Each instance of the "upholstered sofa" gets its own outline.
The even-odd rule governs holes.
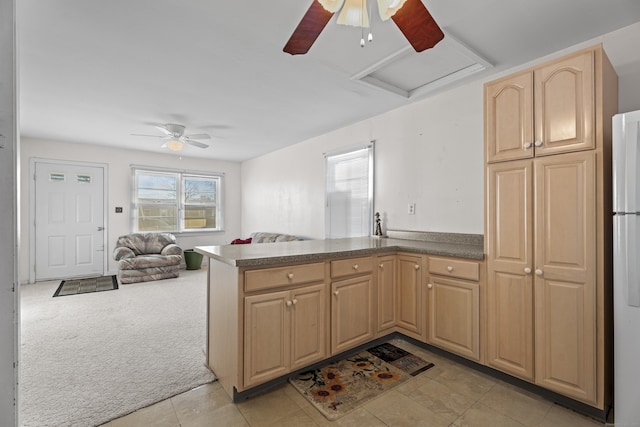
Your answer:
[[[299,237],[291,235],[286,234],[263,232],[255,232],[250,235],[251,239],[251,243],[265,243],[282,242],[302,240]]]
[[[113,256],[119,265],[118,278],[121,284],[125,284],[178,277],[183,257],[181,248],[177,246],[175,236],[169,233],[135,233],[118,237]]]

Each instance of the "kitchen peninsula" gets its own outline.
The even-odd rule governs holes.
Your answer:
[[[208,257],[208,303],[207,362],[228,394],[235,399],[262,385],[381,337],[398,332],[478,362],[482,362],[480,347],[481,295],[484,291],[484,249],[482,235],[434,233],[397,232],[397,238],[379,238],[371,237],[256,244],[195,247],[196,251]]]

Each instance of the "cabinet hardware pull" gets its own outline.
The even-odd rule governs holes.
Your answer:
[[[536,269],[535,272],[536,275],[541,276],[543,275],[543,271],[540,269]]]
[[[292,301],[293,305],[296,305],[298,301],[296,300],[298,299],[293,299]]]
[[[430,289],[434,288],[433,287],[433,284],[430,283],[426,286]]]
[[[452,266],[448,266],[447,269],[448,272],[452,272],[453,271],[453,267]]]
[[[337,290],[332,293],[336,296],[338,296],[339,292],[339,290],[338,292]]]
[[[380,264],[379,267],[381,269],[385,268],[384,267],[384,264]]]
[[[292,301],[286,301],[286,304],[289,308],[292,304]]]
[[[535,147],[541,147],[543,144],[543,142],[539,140],[538,140],[534,142]]]
[[[420,267],[418,264],[415,264],[414,267],[417,271]]]
[[[355,264],[354,266],[353,264],[353,269],[355,270],[359,270],[357,269],[359,268],[357,264]]]
[[[533,144],[530,142],[528,142],[524,144],[524,148],[527,149],[528,149],[532,148]]]
[[[524,273],[529,274],[530,274],[532,270],[530,269],[532,268],[527,267],[525,268],[524,269]]]
[[[293,279],[294,278],[294,274],[292,273],[288,273],[287,276],[289,279]]]

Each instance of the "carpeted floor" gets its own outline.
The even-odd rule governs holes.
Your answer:
[[[67,298],[50,298],[59,282],[46,282],[21,286],[21,339],[20,416],[22,427],[54,426],[95,426],[213,380],[214,376],[205,365],[206,321],[206,270],[182,271],[180,278],[120,286],[119,292],[86,293]]]
[[[79,279],[63,280],[53,295],[53,297],[72,295],[94,292],[99,292],[113,290],[118,290],[118,282],[116,276],[112,275],[113,276],[105,276]]]

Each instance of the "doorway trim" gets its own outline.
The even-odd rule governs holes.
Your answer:
[[[103,252],[103,268],[102,275],[105,275],[108,270],[109,260],[108,255],[109,251],[108,236],[109,222],[108,211],[108,164],[104,163],[64,160],[31,157],[29,162],[30,166],[29,173],[29,267],[29,283],[35,283],[35,274],[36,232],[35,228],[36,216],[35,172],[37,163],[44,163],[101,168],[103,171],[103,210],[105,226],[103,232],[104,251]]]

